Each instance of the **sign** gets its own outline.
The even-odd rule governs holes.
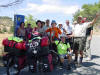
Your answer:
[[[24,23],[25,17],[24,15],[14,15],[14,36],[17,36],[17,31],[20,26],[20,25],[23,21]]]

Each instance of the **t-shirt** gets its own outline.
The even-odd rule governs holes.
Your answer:
[[[40,33],[43,33],[43,28],[37,29],[39,28],[35,27],[34,26],[33,31],[36,31]]]
[[[59,41],[55,41],[55,43],[57,46],[57,50],[58,54],[62,54],[60,55],[65,54],[67,54],[67,49],[70,48],[70,44],[69,43],[65,44],[67,43],[62,43],[61,40],[59,44]]]
[[[44,25],[43,28],[44,32],[45,31],[51,27],[49,26]]]
[[[86,36],[90,36],[91,32],[92,29],[93,31],[93,26],[89,27],[86,31]]]
[[[65,30],[67,31],[67,34],[72,34],[72,26],[68,25],[70,26],[65,26]]]
[[[63,33],[61,31],[59,28],[55,27],[51,28],[50,28],[46,30],[46,32],[50,32],[50,38],[51,36],[54,40],[54,38],[58,38],[58,35]]]
[[[91,22],[87,22],[80,24],[76,24],[73,30],[74,37],[85,37],[86,35],[86,30],[89,26]]]
[[[47,25],[43,26],[43,30],[45,33],[46,30],[50,28],[50,26],[45,26]],[[50,36],[50,33],[48,31],[47,35]]]

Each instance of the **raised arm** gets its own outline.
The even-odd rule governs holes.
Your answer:
[[[92,25],[93,26],[96,21],[98,17],[99,15],[100,17],[100,14],[96,14],[96,16],[92,21],[90,25]]]

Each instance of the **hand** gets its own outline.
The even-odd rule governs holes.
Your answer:
[[[71,35],[67,35],[68,38],[71,38],[73,36]]]
[[[92,39],[91,35],[88,39],[88,40],[92,40]]]
[[[66,34],[68,32],[63,28],[63,30]]]
[[[96,13],[96,17],[100,16],[100,13]]]

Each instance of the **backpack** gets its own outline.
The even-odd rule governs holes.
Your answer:
[[[49,41],[48,37],[43,37],[41,40],[41,45],[42,47],[47,46],[49,45]]]

